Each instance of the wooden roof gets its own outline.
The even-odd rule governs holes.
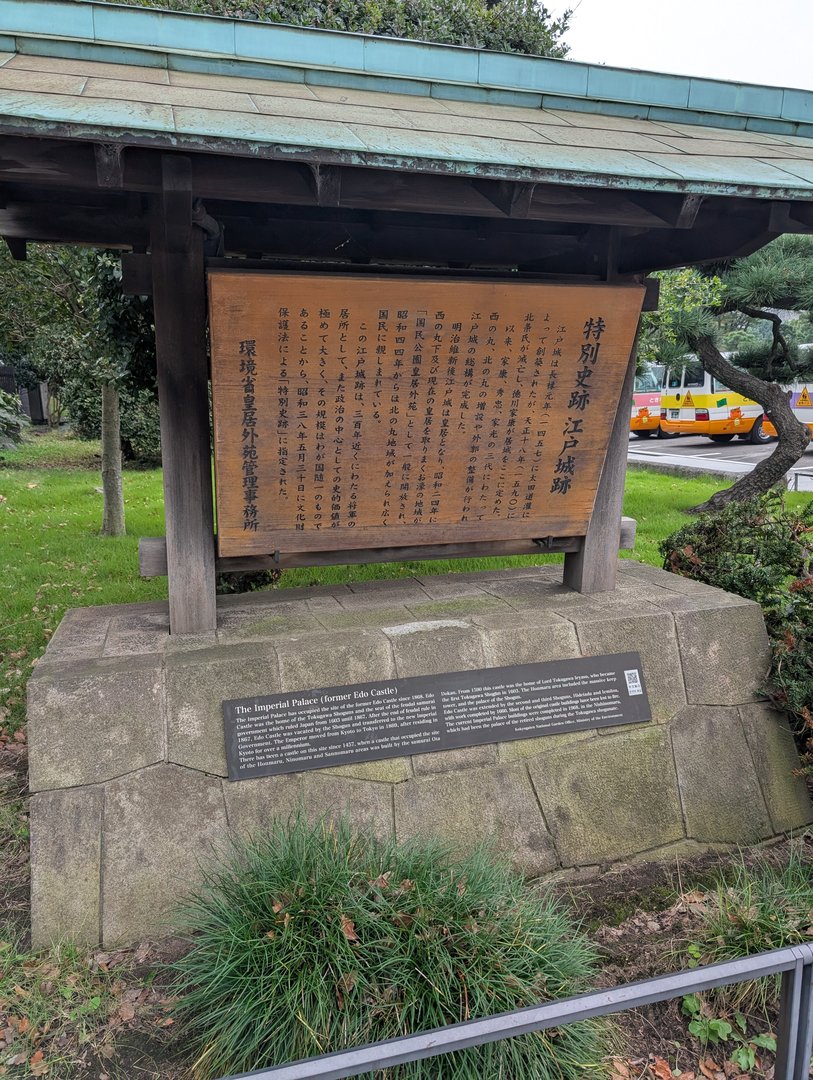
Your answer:
[[[143,247],[147,233],[145,197],[158,190],[160,152],[191,152],[195,190],[225,231],[225,251],[237,254],[511,267],[542,272],[602,276],[611,262],[620,275],[751,251],[778,233],[813,229],[813,93],[754,87],[407,42],[90,3],[47,0],[0,0],[0,141],[0,232],[13,239],[64,240]]]
[[[483,177],[521,176],[526,180],[590,186],[732,194],[740,192],[782,199],[813,198],[813,139],[636,118],[425,97],[382,90],[365,90],[51,57],[8,53],[0,55],[0,113],[5,130],[36,134],[66,125],[73,137],[123,139],[132,144],[214,150],[272,157],[313,157],[350,164],[429,170]]]

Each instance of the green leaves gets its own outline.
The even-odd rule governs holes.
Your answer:
[[[688,1026],[690,1032],[700,1039],[703,1044],[719,1045],[719,1043],[728,1041],[731,1036],[733,1029],[729,1023],[719,1018],[710,1018],[699,1016],[691,1021]]]
[[[730,504],[718,513],[705,515],[666,538],[660,546],[666,570],[710,584],[755,601],[762,605],[772,649],[772,664],[766,692],[777,706],[789,714],[802,747],[810,762],[813,746],[809,743],[813,723],[813,502],[798,511],[788,508],[780,491],[773,490],[762,497]]]
[[[693,1017],[700,1015],[702,1008],[702,1003],[700,997],[696,994],[689,994],[684,997],[681,1004],[681,1012],[685,1015]]]
[[[20,442],[28,421],[22,410],[19,398],[0,389],[0,449],[8,449]]]
[[[800,310],[809,309],[813,303],[813,237],[790,234],[781,237],[753,254],[735,262],[724,276],[726,300],[753,306]]]
[[[711,899],[704,907],[700,924],[694,929],[698,954],[707,964],[803,943],[813,939],[813,869],[804,839],[792,842],[786,861],[782,865],[769,857],[763,857],[753,865],[747,865],[742,858],[719,881]],[[720,1015],[734,1027],[734,1033],[724,1037],[736,1039],[746,1035],[746,1017],[753,1009],[764,1010],[778,995],[779,980],[772,978],[739,984],[713,992],[711,999],[716,1003],[716,1012],[709,1007],[705,998],[695,994],[686,996],[682,1002],[683,1014],[703,1023]],[[746,1040],[759,1048],[773,1050],[773,1036],[759,1035]],[[691,1031],[699,1037],[706,1037],[706,1026]]]
[[[113,383],[119,390],[122,406],[122,443],[126,455],[147,462],[161,461],[152,306],[150,298],[125,296],[122,291],[119,253],[48,245],[31,245],[28,262],[16,263],[0,250],[0,352],[14,367],[22,385],[34,385],[41,380],[49,382],[51,416],[55,423],[67,411],[74,429],[81,437],[99,438],[101,414],[101,385]]]
[[[180,1036],[198,1046],[200,1078],[226,1075],[510,1009],[585,990],[594,971],[595,951],[548,893],[534,892],[489,850],[461,858],[440,842],[424,840],[401,844],[354,833],[346,823],[309,822],[299,815],[235,850],[228,864],[211,867],[204,888],[187,905],[182,919],[192,948],[178,963]],[[576,1080],[601,1060],[602,1048],[595,1024],[567,1026],[555,1035],[535,1035],[401,1067],[397,1075],[414,1080],[478,1080],[482,1077],[533,1077],[537,1080]]]
[[[644,314],[639,342],[639,356],[644,360],[672,365],[693,348],[693,343],[699,334],[705,331],[715,332],[713,313],[720,303],[723,285],[719,277],[706,275],[692,267],[679,270],[661,272],[654,275],[660,282],[660,294],[658,311]]]
[[[644,314],[638,354],[642,360],[674,366],[688,352],[695,351],[699,338],[706,336],[719,343],[720,347],[736,352],[736,364],[757,377],[771,381],[790,382],[797,378],[813,377],[813,350],[800,352],[798,345],[810,341],[810,323],[805,319],[799,320],[801,339],[794,334],[795,322],[784,318],[784,310],[807,313],[813,305],[813,237],[786,234],[750,256],[720,264],[715,270],[688,268],[657,273],[661,286],[658,312]],[[781,334],[789,347],[788,354],[774,342],[770,322],[753,316],[753,310],[782,309]],[[752,309],[743,315],[739,308]]]
[[[569,25],[570,11],[555,19],[544,5],[532,0],[500,0],[490,5],[484,0],[456,0],[452,3],[441,3],[436,0],[237,0],[137,0],[143,6],[152,6],[264,21],[419,40],[477,48],[564,58],[569,48],[561,40]]]
[[[748,1036],[747,1031],[747,1021],[745,1015],[738,1011],[733,1015],[734,1024],[720,1016],[716,1016],[707,1002],[699,994],[691,994],[684,997],[681,1004],[681,1012],[691,1018],[687,1028],[701,1043],[704,1049],[710,1045],[715,1046],[733,1041],[737,1046],[729,1053],[729,1058],[740,1068],[741,1072],[751,1072],[757,1065],[757,1049],[764,1049],[776,1052],[776,1039],[772,1034],[766,1033]],[[705,1070],[700,1066],[705,1075],[711,1075]]]

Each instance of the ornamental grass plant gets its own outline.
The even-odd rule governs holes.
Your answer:
[[[458,858],[441,842],[424,840],[400,844],[354,833],[346,822],[309,822],[300,815],[273,824],[269,832],[236,846],[224,862],[207,870],[202,885],[183,907],[181,919],[190,947],[176,964],[178,1036],[196,1049],[195,1077],[208,1080],[564,997],[587,989],[595,968],[595,950],[548,894],[530,891],[521,877],[486,849]],[[422,1080],[571,1080],[600,1065],[604,1049],[600,1024],[586,1022],[380,1071],[373,1075]]]
[[[703,963],[714,963],[808,942],[813,939],[813,833],[793,840],[787,859],[779,864],[768,855],[750,866],[741,856],[733,865],[733,873],[727,874],[719,880],[708,904],[695,938],[697,959]],[[777,976],[722,988],[716,996],[735,1008],[763,1013],[779,1000],[779,980]]]

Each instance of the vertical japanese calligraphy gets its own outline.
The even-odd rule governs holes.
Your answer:
[[[289,551],[310,551],[584,534],[590,514],[641,307],[643,289],[637,286],[567,286],[518,282],[214,271],[209,274],[219,552],[227,556]]]
[[[575,373],[575,380],[570,391],[567,408],[574,414],[568,416],[562,431],[563,443],[555,464],[553,480],[550,489],[551,494],[565,495],[569,492],[574,480],[578,458],[576,451],[582,441],[584,418],[578,414],[585,414],[591,399],[592,380],[595,373],[600,345],[600,339],[606,328],[605,320],[600,316],[595,319],[591,317],[585,322],[582,334],[585,341],[581,346]]]
[[[259,527],[258,505],[258,457],[257,434],[256,381],[257,368],[256,363],[256,339],[244,339],[239,342],[239,366],[243,394],[241,419],[243,514],[242,526],[244,531],[257,532]]]

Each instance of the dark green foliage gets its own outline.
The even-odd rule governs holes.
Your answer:
[[[21,404],[18,397],[0,389],[0,448],[7,450],[21,441],[23,432],[27,423],[27,419],[22,411]]]
[[[760,379],[786,384],[809,379],[813,376],[813,350],[800,349],[798,344],[788,341],[785,353],[775,357],[771,340],[750,337],[740,342],[736,355],[736,364]]]
[[[544,5],[533,0],[505,0],[491,5],[484,0],[453,0],[441,3],[436,0],[134,0],[141,5],[275,23],[285,23],[336,30],[405,38],[484,49],[559,57],[566,56],[567,46],[560,41],[568,26],[570,11],[554,19]]]
[[[197,1048],[196,1077],[222,1076],[526,1006],[586,990],[594,969],[594,949],[549,896],[529,893],[522,878],[484,852],[457,859],[439,842],[425,841],[402,844],[354,834],[346,823],[310,825],[300,815],[236,850],[228,864],[210,871],[201,892],[190,901],[183,915],[185,929],[193,932],[190,951],[177,963],[180,1037]],[[386,1076],[427,1080],[480,1080],[484,1077],[572,1080],[599,1065],[602,1054],[600,1028],[588,1022],[388,1070]]]
[[[718,341],[723,349],[736,351],[736,364],[760,378],[781,382],[813,377],[813,351],[799,351],[797,345],[811,341],[810,311],[813,306],[813,236],[784,235],[751,255],[694,270],[686,269],[661,273],[661,299],[658,312],[645,315],[639,353],[646,359],[668,364],[679,362],[687,352],[695,351],[699,338],[706,336]],[[781,311],[783,320],[777,330],[784,341],[774,339],[773,322],[753,313]],[[796,321],[783,318],[787,311],[799,312],[802,317]]]
[[[39,381],[38,374],[25,355],[16,349],[6,349],[0,343],[0,365],[9,366],[13,369],[16,382],[18,387],[30,389],[36,387]]]
[[[120,398],[122,449],[128,458],[146,463],[160,463],[161,458],[155,347],[152,323],[152,306],[149,298],[125,296],[122,291],[120,259],[116,252],[88,252],[84,267],[84,284],[94,309],[91,330],[84,336],[77,358],[63,377],[62,400],[74,430],[80,437],[97,438],[101,435],[101,382],[109,378],[118,387]]]
[[[270,589],[281,577],[281,570],[265,570],[263,571],[232,573],[219,573],[216,577],[216,593],[221,594],[227,594],[242,593]]]
[[[48,381],[52,404],[60,415],[65,411],[81,437],[98,438],[100,433],[102,383],[112,382],[120,389],[123,450],[128,457],[147,462],[160,462],[155,348],[150,298],[125,296],[122,291],[120,260],[117,252],[32,244],[28,262],[16,263],[0,251],[0,348],[10,355],[20,384],[30,386],[41,380]]]
[[[118,252],[90,252],[87,286],[91,292],[94,305],[94,331],[97,343],[98,363],[106,362],[114,366],[114,374],[126,385],[157,394],[156,362],[152,303],[150,298],[124,295],[122,288],[122,275],[120,259]],[[88,346],[92,353],[93,345],[91,341]]]
[[[751,255],[735,261],[723,269],[721,276],[726,286],[726,299],[737,303],[763,308],[776,308],[809,311],[813,306],[813,237],[789,234],[780,237]]]
[[[133,388],[126,379],[120,386],[121,430],[122,449],[125,457],[132,461],[144,464],[161,464],[161,454],[159,411],[155,393],[145,389]],[[67,381],[62,390],[62,400],[72,431],[82,439],[99,439],[101,432],[101,397],[98,387],[81,378],[74,378]]]
[[[94,305],[92,329],[83,339],[82,362],[65,382],[64,402],[76,432],[84,437],[97,438],[101,432],[101,382],[110,381],[117,386],[120,398],[122,449],[127,457],[149,463],[160,463],[160,439],[155,346],[152,322],[152,306],[149,298],[125,296],[122,291],[120,259],[116,252],[91,252],[88,257],[86,287]]]
[[[757,601],[762,606],[772,647],[772,666],[766,691],[777,706],[790,714],[806,760],[813,763],[813,539],[813,501],[801,509],[790,509],[776,488],[763,496],[727,505],[720,513],[706,514],[666,538],[661,545],[665,569]]]
[[[800,350],[797,346],[808,341],[807,335],[801,340],[793,331],[794,322],[785,319],[785,311],[796,311],[803,316],[798,322],[810,329],[809,315],[813,304],[813,237],[791,234],[782,236],[751,255],[719,267],[723,288],[720,310],[738,314],[746,320],[742,327],[753,331],[741,338],[736,351],[736,364],[762,380],[786,383],[813,378],[813,350]],[[774,327],[770,321],[752,316],[761,311],[774,313],[781,312],[782,322]]]

